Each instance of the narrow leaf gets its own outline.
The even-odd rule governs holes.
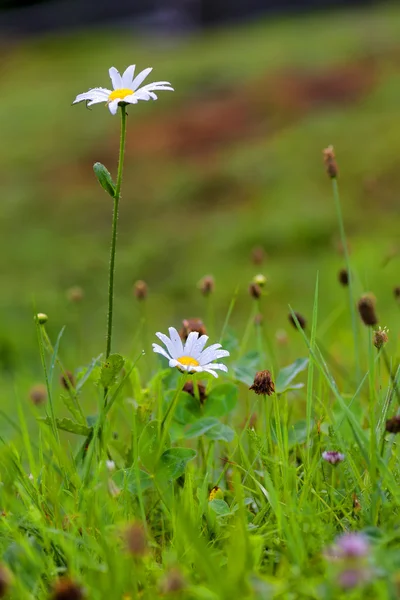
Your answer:
[[[80,435],[87,436],[91,434],[93,428],[75,422],[70,419],[66,418],[61,418],[63,419],[56,418],[56,425],[58,429],[66,431],[70,433],[74,433]],[[39,417],[38,420],[48,425],[52,426],[52,421],[49,416],[45,417]]]
[[[97,162],[93,165],[93,169],[96,177],[103,189],[114,199],[115,193],[115,189],[116,187],[113,181],[110,173],[103,164]]]

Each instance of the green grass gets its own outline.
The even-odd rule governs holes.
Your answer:
[[[0,346],[1,381],[0,482],[0,545],[3,563],[12,574],[9,599],[50,599],[55,580],[65,576],[82,585],[88,598],[126,600],[163,597],[183,600],[397,598],[399,582],[399,455],[395,436],[385,432],[385,420],[397,413],[399,397],[399,305],[392,296],[398,281],[399,98],[400,82],[398,71],[400,10],[389,5],[373,9],[270,22],[210,33],[171,44],[163,40],[133,40],[129,31],[94,31],[8,47],[0,106],[2,189],[0,264],[2,275]],[[99,159],[116,175],[119,123],[102,107],[69,106],[77,93],[107,83],[108,66],[123,67],[134,60],[142,67],[155,65],[154,77],[172,81],[177,91],[150,105],[143,103],[130,111],[117,252],[113,352],[119,352],[104,364],[111,201],[96,183],[91,166]],[[204,319],[212,344],[220,339],[231,354],[219,379],[205,378],[206,402],[181,391],[184,379],[150,350],[156,332],[194,316]],[[336,280],[345,259],[336,248],[340,237],[332,186],[324,171],[321,150],[334,143],[340,170],[339,185],[353,277],[352,306],[364,292],[375,292],[380,323],[389,327],[389,341],[379,353],[372,343],[372,332],[357,318],[355,343],[348,293]],[[351,531],[362,532],[370,545],[367,558],[331,560],[326,554],[338,535]],[[257,370],[270,369],[277,393],[264,397],[249,390]],[[351,590],[343,590],[339,578],[347,567],[366,571],[367,580]],[[29,389],[38,380],[47,383],[47,402],[38,407],[29,401]],[[259,270],[268,277],[260,300],[249,297],[248,284]],[[216,278],[216,291],[205,299],[196,288],[198,279],[209,272]],[[149,282],[149,297],[141,303],[132,296],[132,283],[140,278]],[[321,459],[324,450],[340,450],[346,459],[334,468]],[[297,331],[287,321],[292,309],[306,315],[307,329]],[[86,295],[80,304],[69,302],[65,291],[72,285],[81,285]],[[261,267],[251,264],[251,249],[261,244],[269,255]],[[35,327],[33,313],[48,312],[48,324]],[[64,370],[73,372],[73,385],[65,387],[59,381]],[[253,324],[257,313],[264,317],[260,327]]]

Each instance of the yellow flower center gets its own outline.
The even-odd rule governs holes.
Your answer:
[[[183,356],[177,359],[177,361],[183,365],[192,366],[199,366],[199,362],[195,359],[189,356]]]
[[[113,100],[120,99],[122,100],[127,96],[134,94],[134,91],[130,89],[122,88],[121,89],[113,90],[115,91],[111,92],[108,98],[108,102],[112,102]]]

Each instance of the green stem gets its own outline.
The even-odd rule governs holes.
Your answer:
[[[334,197],[339,225],[342,246],[343,248],[348,276],[348,284],[350,308],[354,343],[355,362],[357,381],[358,382],[360,378],[360,369],[358,349],[359,348],[358,339],[358,330],[353,289],[353,275],[351,271],[349,255],[341,207],[338,183],[336,178],[332,178],[333,195]]]
[[[106,360],[111,353],[112,333],[113,309],[114,291],[115,254],[116,252],[117,230],[119,206],[123,169],[125,149],[126,129],[126,107],[121,104],[121,125],[120,144],[118,168],[116,187],[115,191],[113,211],[112,232],[110,255],[109,275],[108,296],[107,334],[106,341]]]

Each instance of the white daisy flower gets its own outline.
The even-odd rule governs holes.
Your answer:
[[[186,341],[184,346],[182,342],[177,330],[170,326],[169,331],[170,337],[159,332],[156,333],[157,337],[163,342],[167,349],[167,351],[157,344],[153,343],[153,351],[162,355],[169,360],[169,367],[176,367],[181,371],[190,373],[201,372],[206,372],[211,374],[217,378],[218,376],[215,370],[229,371],[224,364],[213,362],[214,360],[229,356],[230,353],[226,350],[221,349],[221,344],[214,344],[203,350],[209,338],[205,335],[199,336],[199,332],[191,332]]]
[[[135,104],[140,100],[148,101],[150,99],[157,100],[157,96],[155,92],[165,90],[174,91],[169,82],[165,81],[161,81],[152,83],[139,87],[152,70],[152,68],[145,69],[134,77],[135,69],[135,65],[130,65],[124,72],[122,76],[114,66],[109,69],[109,74],[112,82],[113,90],[98,87],[91,89],[87,92],[78,95],[73,103],[74,104],[79,102],[86,101],[88,106],[95,104],[104,102],[107,104],[111,114],[115,115],[119,104]]]

